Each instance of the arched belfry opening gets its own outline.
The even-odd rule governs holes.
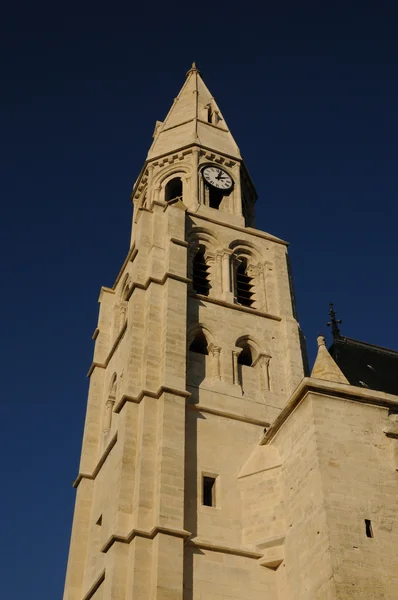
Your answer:
[[[235,374],[234,379],[241,387],[244,394],[256,394],[258,385],[258,376],[257,361],[258,353],[255,349],[250,340],[245,337],[236,342],[237,351],[235,353],[235,361],[234,370]]]
[[[246,257],[239,257],[239,261],[236,267],[235,274],[235,295],[237,303],[247,307],[252,307],[254,301],[253,284],[252,277],[248,273],[248,263]]]
[[[178,200],[182,201],[183,193],[183,186],[182,181],[180,177],[175,177],[169,181],[166,185],[165,190],[165,201],[169,203],[170,202],[174,202]]]
[[[250,346],[247,342],[243,342],[242,345],[242,350],[239,355],[238,358],[238,364],[247,366],[251,367],[253,364],[253,355],[252,350]]]
[[[205,249],[202,245],[196,253],[193,259],[192,268],[192,275],[193,287],[196,293],[208,296],[210,290],[209,269],[210,269],[206,262],[205,253]]]
[[[198,388],[208,375],[209,365],[209,345],[208,340],[202,328],[198,326],[193,335],[190,342],[188,340],[187,367],[187,384]]]
[[[208,355],[208,343],[205,335],[204,334],[202,329],[198,330],[189,346],[189,351],[199,354]]]

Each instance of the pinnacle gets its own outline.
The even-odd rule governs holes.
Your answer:
[[[311,373],[311,377],[328,381],[348,384],[348,381],[328,351],[326,346],[325,337],[321,335],[317,337],[318,353]]]
[[[163,122],[158,122],[154,134],[154,139],[147,158],[151,159],[171,152],[175,152],[182,148],[195,144],[199,144],[218,153],[224,154],[241,159],[240,151],[213,96],[205,84],[194,61],[191,68],[187,73],[186,80]]]

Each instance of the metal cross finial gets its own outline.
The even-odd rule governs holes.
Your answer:
[[[339,326],[343,322],[339,319],[338,321],[336,318],[336,314],[334,310],[333,303],[329,304],[330,311],[329,309],[329,314],[331,318],[331,321],[327,323],[327,326],[331,326],[333,339],[335,339],[341,337]]]

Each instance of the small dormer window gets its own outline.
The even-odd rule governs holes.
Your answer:
[[[208,123],[213,124],[213,118],[214,114],[212,109],[210,105],[209,104],[207,111],[207,119]]]

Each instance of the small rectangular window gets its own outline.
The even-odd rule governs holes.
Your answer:
[[[215,491],[216,493],[216,478],[209,476],[203,476],[203,505],[206,506],[214,507],[216,502]]]
[[[366,533],[367,537],[371,538],[375,537],[373,535],[373,530],[371,522],[371,520],[367,519],[365,519],[365,525]]]

